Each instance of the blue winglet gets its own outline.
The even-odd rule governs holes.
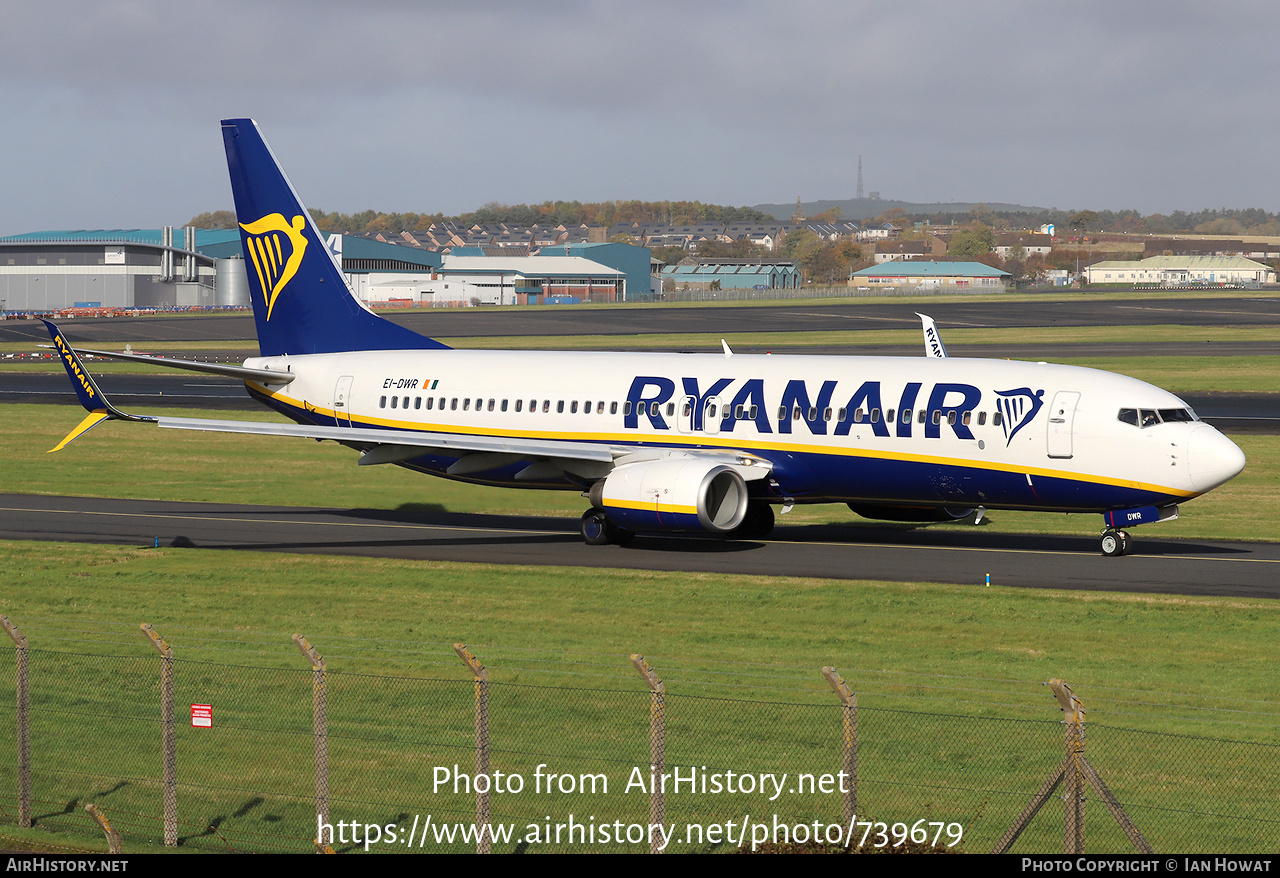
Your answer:
[[[104,396],[83,364],[78,355],[55,324],[47,320],[43,320],[49,332],[81,404],[89,414],[60,442],[49,453],[58,451],[105,420],[114,419],[140,421],[155,421],[155,418],[129,414],[116,409]]]
[[[110,412],[112,408],[105,398],[71,346],[64,338],[57,326],[49,320],[43,320],[52,338],[54,346],[67,372],[80,403],[89,412]]]

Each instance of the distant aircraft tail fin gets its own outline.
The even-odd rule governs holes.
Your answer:
[[[221,122],[261,354],[267,356],[373,350],[440,349],[447,346],[377,316],[350,292],[337,262],[252,119],[229,119]]]
[[[917,316],[921,319],[924,339],[926,357],[937,358],[947,358],[948,354],[942,341],[934,320],[930,316],[916,312]]]

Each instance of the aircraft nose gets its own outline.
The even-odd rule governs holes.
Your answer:
[[[1193,490],[1204,493],[1232,479],[1242,471],[1246,462],[1244,454],[1236,444],[1209,425],[1201,424],[1193,430],[1188,440],[1188,466]]]

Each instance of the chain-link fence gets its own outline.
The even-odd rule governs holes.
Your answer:
[[[1280,845],[1280,821],[1272,813],[1280,755],[1270,727],[1248,725],[1236,738],[1190,734],[1186,723],[1151,729],[1094,722],[1074,727],[1050,697],[1003,710],[990,695],[951,698],[945,711],[895,706],[899,695],[831,692],[817,668],[802,671],[808,689],[711,678],[662,681],[663,663],[623,657],[592,660],[616,671],[606,684],[573,685],[572,673],[593,679],[579,664],[552,672],[528,659],[491,680],[478,647],[471,666],[437,654],[431,675],[333,670],[342,660],[317,653],[255,665],[183,658],[182,646],[173,647],[173,724],[165,721],[161,655],[139,636],[137,648],[39,648],[30,642],[0,653],[0,836],[28,822],[52,848],[103,850],[105,843],[84,808],[94,803],[119,833],[126,852],[164,849],[167,841],[202,851],[313,851],[318,834],[337,851],[580,851],[720,850],[771,843],[834,842],[876,848],[923,837],[939,849],[989,853],[1073,757],[1095,770],[1146,843],[1157,852],[1260,852]],[[1016,853],[1062,852],[1074,795],[1085,817],[1074,842],[1089,853],[1130,852],[1135,847],[1095,786],[1072,787],[1070,768],[1010,848]],[[175,812],[165,813],[166,728],[176,755]],[[536,672],[559,677],[555,686],[524,681]],[[487,815],[488,836],[478,844],[474,828]],[[30,757],[20,760],[26,717]],[[959,696],[944,680],[933,689]],[[1071,745],[1073,727],[1088,744]]]

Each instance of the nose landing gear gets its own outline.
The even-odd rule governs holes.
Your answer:
[[[1131,550],[1131,538],[1127,532],[1108,528],[1101,534],[1101,551],[1104,556],[1112,557],[1129,554]]]

